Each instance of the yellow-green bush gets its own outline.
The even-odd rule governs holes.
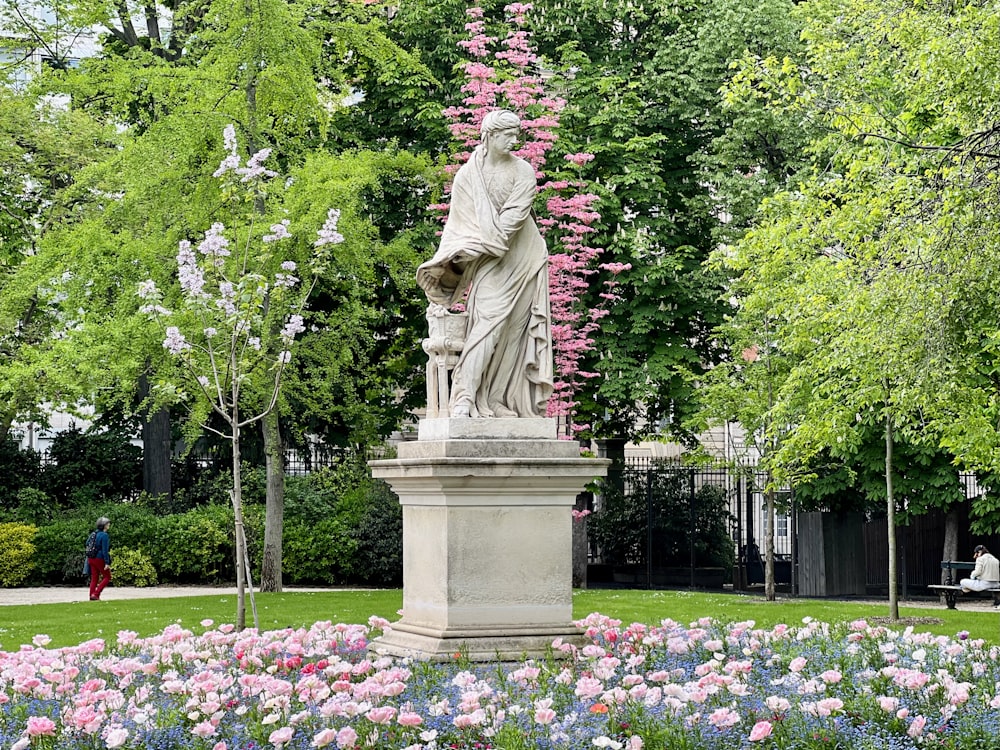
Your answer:
[[[122,548],[114,551],[113,556],[112,579],[113,583],[119,585],[140,587],[155,586],[157,582],[157,572],[150,558],[141,550],[126,548]]]
[[[0,587],[8,588],[20,585],[33,570],[34,538],[37,530],[35,526],[18,523],[0,523],[0,546],[4,550],[0,556]]]

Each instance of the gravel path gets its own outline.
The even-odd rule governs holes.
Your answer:
[[[119,587],[113,585],[104,591],[101,599],[109,601],[136,599],[163,598],[190,596],[236,595],[236,586],[187,586]],[[17,605],[87,601],[87,586],[73,587],[51,587],[0,589],[0,605]],[[957,604],[959,610],[985,611],[992,610],[992,600],[987,597],[970,597],[964,599],[960,597]],[[900,601],[900,606],[906,608],[944,609],[944,605],[935,598],[921,598]],[[318,592],[343,589],[292,587],[285,587],[285,593],[302,592]],[[876,606],[880,605],[888,607],[888,599],[850,599],[855,602]]]
[[[136,599],[163,598],[191,596],[236,595],[236,586],[162,586],[138,588],[134,587],[117,587],[112,585],[103,591],[102,600],[110,601]],[[45,587],[0,589],[0,605],[16,605],[50,603],[67,603],[88,600],[88,590],[85,585],[78,587]],[[323,588],[293,588],[285,587],[284,592],[314,592],[332,590]]]

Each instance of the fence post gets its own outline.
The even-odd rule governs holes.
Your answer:
[[[690,588],[695,589],[695,584],[696,553],[695,546],[696,519],[695,502],[695,477],[694,468],[688,471],[689,485],[689,544]]]
[[[653,561],[652,562],[653,548],[653,514],[652,491],[652,482],[653,470],[652,466],[648,466],[646,474],[647,529],[646,550],[646,567],[647,589],[653,589],[652,579]]]

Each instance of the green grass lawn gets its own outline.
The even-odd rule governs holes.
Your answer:
[[[73,645],[95,637],[113,642],[120,630],[132,630],[143,636],[153,635],[174,622],[201,633],[200,621],[211,618],[216,624],[235,622],[236,595],[226,595],[116,601],[0,606],[0,650],[15,650],[38,634],[50,635],[52,647]],[[581,618],[595,611],[627,622],[657,623],[666,617],[686,624],[706,616],[726,622],[753,620],[761,628],[783,623],[796,626],[806,617],[829,622],[841,622],[864,618],[888,618],[888,603],[878,605],[830,600],[782,599],[771,603],[756,595],[667,591],[603,590],[592,589],[575,591],[573,615]],[[395,620],[402,603],[401,590],[373,590],[255,594],[262,630],[306,626],[317,621],[364,623],[371,614]],[[965,630],[973,637],[1000,643],[1000,613],[990,610],[955,610],[908,607],[900,606],[902,622],[891,626],[899,630],[911,624],[916,630],[951,636]],[[248,624],[253,624],[248,601]]]

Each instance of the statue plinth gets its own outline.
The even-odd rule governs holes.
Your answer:
[[[509,659],[544,655],[556,638],[581,643],[580,631],[572,625],[572,514],[576,497],[591,480],[606,473],[607,460],[581,458],[577,442],[555,440],[555,419],[432,419],[421,422],[418,441],[400,444],[398,458],[371,462],[374,477],[386,480],[397,494],[403,507],[404,585],[402,618],[371,646],[378,653],[448,661],[460,652],[475,660]]]

